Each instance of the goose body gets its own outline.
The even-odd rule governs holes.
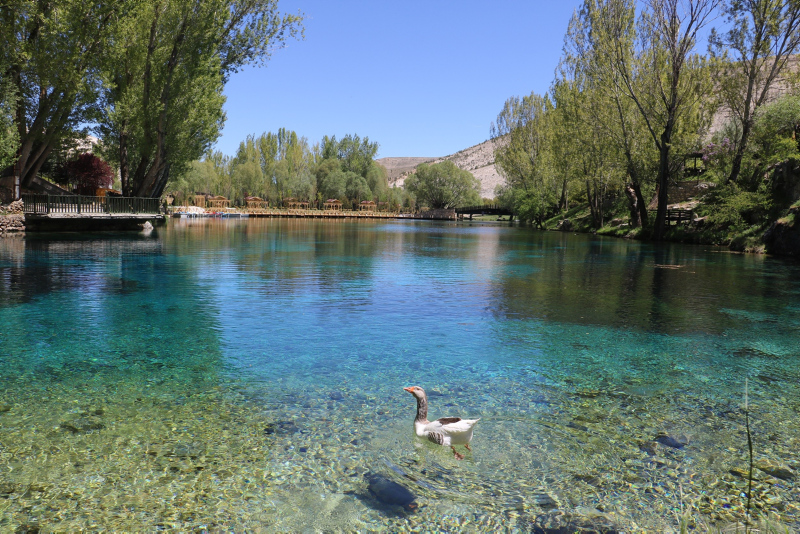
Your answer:
[[[415,434],[420,437],[442,446],[450,446],[457,459],[462,460],[464,456],[456,451],[454,445],[463,445],[466,449],[471,451],[469,444],[473,436],[474,425],[481,419],[464,419],[456,417],[445,417],[429,422],[427,418],[427,396],[424,390],[417,386],[404,388],[404,390],[412,394],[417,400],[417,414],[414,421]]]

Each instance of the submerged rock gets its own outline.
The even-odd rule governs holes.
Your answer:
[[[203,455],[205,451],[205,447],[199,443],[177,443],[165,448],[164,455],[179,458],[190,458],[194,459]]]
[[[12,405],[8,404],[0,403],[0,413],[4,413],[10,411],[12,407]]]
[[[754,466],[758,469],[771,476],[785,480],[792,480],[796,477],[796,473],[787,466],[778,465],[773,463],[768,460],[762,460],[754,463]]]
[[[536,493],[531,496],[532,501],[538,506],[546,510],[550,510],[559,507],[558,503],[553,497],[546,493]]]
[[[62,422],[60,426],[65,429],[73,433],[81,433],[103,429],[105,426],[99,417],[91,416],[86,417],[81,417],[68,421]]]
[[[415,495],[406,487],[382,475],[374,473],[369,473],[365,475],[368,484],[368,490],[376,499],[383,504],[394,506],[400,506],[409,511],[413,511],[418,507]]]
[[[552,510],[536,517],[535,522],[531,531],[536,534],[570,534],[578,532],[612,534],[619,532],[610,515],[590,507],[579,507],[571,512],[559,510]]]
[[[649,455],[652,456],[656,454],[658,450],[658,445],[656,441],[646,441],[639,444],[639,449]]]
[[[280,434],[293,434],[299,431],[299,428],[294,421],[279,421],[272,423],[268,423],[265,427],[264,434],[269,435]]]
[[[680,449],[687,445],[689,441],[686,436],[680,435],[676,437],[669,436],[668,434],[661,432],[654,439],[654,441],[671,448]]]

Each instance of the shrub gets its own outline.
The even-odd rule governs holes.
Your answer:
[[[64,165],[64,171],[68,178],[69,183],[74,184],[79,194],[94,195],[98,188],[106,187],[110,187],[113,181],[114,174],[109,164],[100,158],[91,153],[84,153]]]

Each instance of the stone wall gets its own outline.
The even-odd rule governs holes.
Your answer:
[[[25,218],[23,212],[23,204],[21,200],[18,200],[6,206],[0,206],[0,234],[13,231],[25,231]]]

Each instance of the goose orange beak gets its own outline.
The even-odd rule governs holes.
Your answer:
[[[404,387],[406,388],[402,388],[406,391],[410,393],[412,393],[412,389],[414,388],[411,387]]]

